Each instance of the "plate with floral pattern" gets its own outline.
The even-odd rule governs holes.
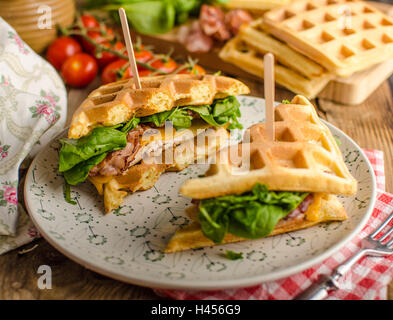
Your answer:
[[[338,142],[345,162],[351,173],[358,180],[358,192],[352,197],[339,197],[350,217],[346,221],[323,223],[312,228],[261,239],[168,254],[164,253],[165,246],[176,230],[190,222],[184,212],[191,200],[178,194],[179,187],[187,180],[204,173],[207,168],[206,164],[192,165],[180,172],[169,172],[162,175],[154,187],[146,191],[130,194],[119,208],[108,214],[104,214],[102,197],[98,195],[93,185],[88,182],[72,187],[71,196],[76,205],[65,202],[63,176],[57,171],[59,142],[55,141],[48,145],[46,152],[40,153],[31,164],[25,181],[25,202],[31,217],[39,231],[48,242],[65,255],[84,266],[106,276],[129,283],[156,288],[199,289],[218,289],[248,286],[285,277],[304,270],[324,260],[342,247],[364,226],[371,214],[376,194],[375,177],[369,161],[356,143],[340,130],[326,123]],[[240,95],[242,117],[240,121],[245,128],[264,119],[265,104],[263,99]],[[226,250],[242,253],[243,258],[239,260],[230,260],[225,257]],[[232,132],[232,142],[241,141],[243,130]]]

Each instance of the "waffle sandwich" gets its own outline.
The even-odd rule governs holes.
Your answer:
[[[99,194],[104,196],[105,212],[109,212],[120,205],[127,193],[151,188],[163,172],[181,170],[195,161],[215,153],[228,139],[228,129],[242,127],[237,119],[240,115],[239,103],[234,96],[249,93],[249,88],[240,81],[228,77],[211,75],[170,75],[141,78],[142,89],[136,89],[132,79],[116,82],[102,86],[92,92],[74,113],[68,133],[68,139],[60,139],[62,145],[59,155],[59,171],[63,173],[67,185],[76,185],[88,179],[93,183]],[[208,143],[201,145],[196,142],[202,140]]]
[[[334,194],[353,195],[357,189],[357,181],[352,177],[343,161],[341,153],[329,129],[320,121],[312,104],[303,96],[297,96],[288,104],[281,104],[275,108],[275,141],[268,141],[264,122],[257,124],[247,129],[245,137],[249,138],[238,145],[225,148],[217,153],[216,163],[212,164],[204,177],[192,179],[185,182],[180,189],[180,194],[193,199],[193,205],[186,210],[193,223],[177,230],[167,245],[166,252],[174,252],[183,250],[265,237],[310,227],[325,221],[340,221],[348,218],[344,208]]]
[[[263,55],[269,52],[273,53],[276,58],[275,73],[275,78],[277,83],[297,94],[303,95],[310,99],[314,98],[327,84],[333,77],[326,69],[307,57],[293,49],[270,34],[264,29],[262,17],[247,25],[242,26],[238,35],[226,43],[219,53],[221,59],[233,64],[246,71],[259,77],[263,77],[264,73]]]
[[[393,57],[393,19],[389,17],[365,1],[353,0],[299,0],[267,12],[263,15],[263,23],[270,33],[323,66],[328,70],[338,76],[343,77],[349,76],[355,72],[362,70]]]

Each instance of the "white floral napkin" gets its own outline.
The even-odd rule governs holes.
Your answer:
[[[44,147],[46,143],[63,129],[66,121],[67,93],[62,81],[55,69],[21,40],[15,30],[0,17],[0,254],[16,244],[23,245],[24,239],[17,236],[24,230],[24,234],[31,236],[28,230],[32,225],[20,204],[24,200],[19,196],[23,185],[19,178],[19,169],[24,160],[28,163],[28,159],[32,157]]]

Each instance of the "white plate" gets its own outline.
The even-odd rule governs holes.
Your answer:
[[[89,181],[73,188],[71,194],[78,205],[68,204],[63,197],[63,177],[57,172],[58,160],[58,143],[54,142],[35,158],[26,177],[25,188],[25,201],[32,219],[40,232],[47,241],[66,256],[92,270],[112,278],[139,285],[158,288],[199,289],[214,289],[247,286],[288,276],[306,269],[324,260],[342,247],[364,226],[371,214],[375,201],[376,189],[374,173],[368,160],[360,148],[343,132],[328,124],[331,131],[341,142],[340,148],[350,171],[358,181],[358,193],[351,197],[340,197],[349,216],[348,221],[325,223],[308,229],[267,238],[170,254],[163,253],[166,243],[178,227],[187,224],[188,220],[183,212],[191,200],[178,195],[178,189],[184,181],[205,172],[207,165],[193,165],[181,172],[163,174],[155,186],[149,190],[129,195],[119,209],[108,215],[103,215],[103,200]],[[264,121],[264,99],[249,97],[239,97],[242,115],[241,122],[246,127],[258,122]],[[229,261],[223,255],[227,249],[243,253],[243,260]],[[234,135],[234,140],[242,136],[239,132]]]

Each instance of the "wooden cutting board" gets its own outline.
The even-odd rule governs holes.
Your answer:
[[[346,79],[335,79],[329,82],[327,86],[321,91],[317,97],[334,101],[338,103],[352,105],[359,104],[368,98],[374,90],[382,84],[387,78],[393,74],[393,59],[361,72],[359,72]],[[198,64],[210,69],[220,71],[228,75],[244,77],[252,79],[263,80],[263,79],[249,73],[232,64],[225,62],[218,57],[220,46],[215,47],[208,53],[201,54],[188,52],[182,44],[178,42],[176,37],[177,28],[166,34],[157,36],[151,36],[136,34],[133,35],[133,39],[140,36],[143,44],[154,46],[156,51],[164,53],[173,50],[175,59],[178,56],[183,58],[188,56],[198,60]],[[393,5],[369,1],[370,3],[387,14],[393,16]]]

